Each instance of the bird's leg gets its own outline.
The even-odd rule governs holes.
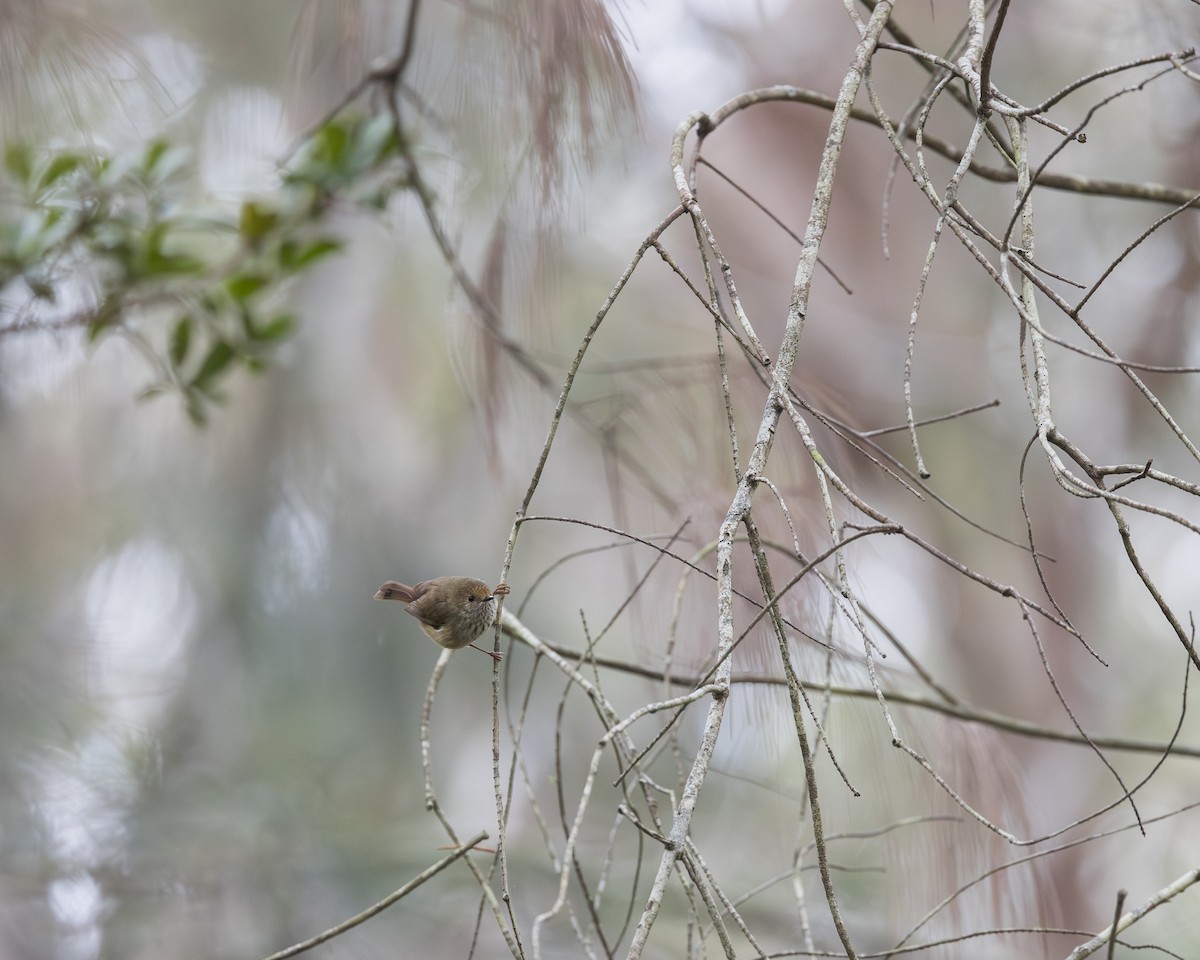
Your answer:
[[[500,662],[503,658],[503,654],[483,648],[472,642],[469,646],[493,658],[496,662]]]

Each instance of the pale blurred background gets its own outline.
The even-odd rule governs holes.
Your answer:
[[[438,652],[396,605],[370,601],[379,583],[461,573],[495,582],[571,356],[643,237],[678,203],[668,163],[669,136],[683,117],[752,88],[783,82],[834,96],[857,37],[841,5],[830,0],[637,0],[608,6],[637,86],[624,91],[618,70],[597,62],[560,129],[555,184],[532,159],[530,54],[462,5],[425,3],[408,82],[453,134],[417,142],[467,270],[480,277],[501,209],[509,230],[501,302],[506,335],[525,346],[553,386],[547,390],[494,348],[460,296],[411,196],[378,215],[348,212],[336,221],[346,247],[289,290],[298,330],[263,374],[231,377],[227,404],[197,429],[170,396],[139,404],[145,362],[120,338],[89,345],[81,331],[0,337],[0,958],[262,957],[368,906],[444,855],[445,836],[425,808],[417,735],[422,698]],[[379,2],[78,3],[19,0],[0,9],[4,139],[130,150],[162,133],[195,149],[197,194],[227,205],[274,188],[278,160],[401,36],[405,7]],[[602,326],[573,393],[589,423],[567,416],[531,512],[592,520],[649,538],[684,530],[674,549],[688,557],[712,540],[734,490],[709,317],[653,252]],[[902,379],[908,318],[934,218],[902,169],[890,198],[889,258],[880,235],[890,146],[875,128],[851,126],[822,258],[853,292],[820,274],[793,382],[805,397],[863,431],[904,422]],[[1056,598],[1109,665],[1105,670],[1060,632],[1042,631],[1059,683],[1089,733],[1166,742],[1179,713],[1186,654],[1131,573],[1107,511],[1064,495],[1034,457],[1025,487]],[[918,418],[998,399],[1002,405],[922,432],[932,488],[986,527],[1023,542],[1016,470],[1033,428],[1021,389],[1013,312],[960,248],[948,241],[939,252],[925,303],[913,378]],[[1018,610],[901,542],[874,540],[852,552],[851,580],[874,611],[963,702],[1068,730]],[[734,895],[787,867],[797,835],[798,755],[782,695],[749,686],[736,696],[697,822],[739,838],[711,854]],[[1023,837],[1041,835],[1120,797],[1112,777],[1087,749],[1014,737],[911,713],[906,731],[976,806]],[[1008,93],[1034,103],[1087,71],[1200,39],[1200,9],[1193,4],[1059,1],[1012,9],[993,77]],[[1054,857],[1007,892],[990,923],[1103,928],[1120,886],[1136,905],[1196,862],[1196,813]],[[628,545],[570,561],[529,592],[549,565],[575,551],[617,542],[611,534],[542,521],[524,527],[509,576],[511,608],[548,640],[579,649],[612,615],[656,556]],[[1156,364],[1199,364],[1200,234],[1195,215],[1175,219],[1115,273],[1088,317],[1125,355]],[[1200,188],[1200,95],[1178,76],[1105,109],[1056,170]],[[704,155],[802,233],[828,113],[776,103],[738,116],[707,141]],[[494,827],[490,662],[467,650],[452,658],[433,715],[439,798],[462,836]],[[1145,462],[1194,480],[1197,468],[1116,371],[1057,352],[1058,422],[1101,462]],[[823,785],[831,832],[950,808],[920,771],[896,757],[874,706],[838,707],[840,758],[864,800],[853,800],[827,763]],[[799,245],[711,172],[701,168],[699,192],[768,353],[780,343]],[[328,957],[468,957],[478,903],[475,883],[459,865],[321,952]],[[905,492],[821,431],[825,453],[866,498],[964,562],[1041,600],[1028,557]],[[1041,192],[1038,249],[1053,271],[1088,282],[1167,207]],[[908,861],[904,879],[839,873],[844,909],[864,948],[890,942],[948,890],[938,855]],[[601,656],[652,664],[662,657],[681,568],[666,563],[600,644]],[[1196,605],[1200,542],[1177,525],[1137,520],[1141,554],[1177,611]],[[769,476],[786,494],[805,551],[820,551],[826,533],[802,445],[782,427]],[[523,922],[549,906],[557,879],[519,790],[509,833]],[[563,681],[545,674],[535,685],[523,754],[554,815],[554,724]],[[716,641],[712,584],[692,578],[677,643],[681,673],[701,663]],[[1200,764],[1171,759],[1140,797],[1143,818],[1164,814],[1200,797]],[[1134,939],[1200,955],[1195,891],[1148,920]],[[601,728],[580,696],[567,699],[568,818]],[[897,19],[931,51],[952,46],[964,4],[901,4]],[[896,54],[879,54],[876,80],[894,118],[920,93],[925,77]],[[1146,376],[1188,430],[1200,433],[1194,377]],[[762,388],[733,357],[743,463],[762,409]],[[966,204],[1002,227],[1013,188],[967,180]],[[604,690],[625,713],[658,694],[650,681],[610,674]],[[638,881],[618,869],[611,910],[640,912],[656,849]],[[798,949],[794,916],[763,907],[755,916],[775,949]],[[512,649],[501,712],[519,713],[531,657]],[[680,220],[666,245],[699,284],[692,228]],[[594,845],[603,847],[617,801],[604,775]],[[973,956],[1037,956],[1044,948],[1018,940],[981,946]],[[1151,769],[1152,754],[1111,754],[1128,785]],[[765,633],[737,669],[779,671]],[[765,531],[790,543],[768,490],[758,491]],[[684,956],[674,926],[651,937],[651,957]],[[970,117],[947,109],[939,133],[961,148]],[[475,957],[508,955],[487,916]],[[790,614],[821,635],[816,590]],[[837,855],[869,871],[884,866],[878,846]],[[583,955],[560,919],[550,956]],[[808,906],[822,937],[829,922],[811,871]],[[1026,853],[974,838],[988,864]],[[900,433],[881,442],[911,467],[909,444]],[[1081,831],[1129,825],[1127,806]],[[1058,118],[1074,124],[1099,94],[1087,94]],[[1200,746],[1200,726],[1187,716],[1179,743]],[[681,735],[690,750],[703,705]],[[738,583],[757,590],[747,562]]]

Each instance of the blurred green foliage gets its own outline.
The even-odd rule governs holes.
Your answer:
[[[331,213],[348,204],[381,210],[406,183],[391,116],[362,117],[347,114],[334,117],[306,138],[281,170],[277,190],[243,201],[237,209],[195,194],[189,151],[160,138],[131,155],[111,156],[73,149],[45,150],[21,143],[6,148],[0,199],[0,334],[48,328],[84,327],[91,341],[113,331],[136,337],[155,369],[155,380],[140,393],[143,399],[169,393],[180,397],[191,420],[203,424],[212,405],[222,400],[222,384],[235,369],[262,370],[294,328],[294,316],[278,307],[287,284],[342,247],[330,222]]]

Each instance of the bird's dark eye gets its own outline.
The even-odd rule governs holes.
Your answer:
[[[470,594],[468,597],[468,603],[472,603],[476,602],[477,598],[474,594]]]

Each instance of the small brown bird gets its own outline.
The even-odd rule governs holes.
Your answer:
[[[503,655],[477,646],[474,642],[494,622],[495,612],[494,600],[510,591],[503,582],[492,592],[484,582],[472,578],[448,576],[424,581],[411,586],[394,581],[384,582],[375,595],[374,599],[397,600],[406,603],[405,610],[419,621],[424,632],[443,648],[456,649],[470,646],[500,661]]]

